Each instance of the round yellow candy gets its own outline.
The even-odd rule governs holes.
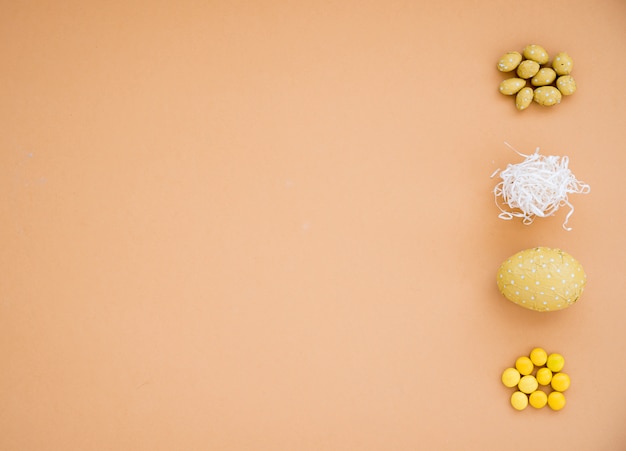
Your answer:
[[[561,392],[553,391],[548,396],[547,402],[550,408],[556,411],[561,410],[565,406],[566,402],[565,396]]]
[[[531,374],[534,369],[534,366],[532,362],[529,357],[523,356],[517,359],[515,364],[515,368],[518,370],[521,375],[527,375]]]
[[[511,405],[517,410],[524,410],[528,405],[528,399],[527,395],[519,391],[515,391],[512,395],[510,399]]]
[[[530,394],[529,398],[529,402],[531,406],[538,409],[542,408],[547,404],[548,398],[548,397],[545,392],[541,391],[542,390],[537,390]]]
[[[501,379],[505,386],[511,388],[516,386],[519,382],[521,377],[519,371],[514,368],[506,368],[502,374]]]
[[[530,355],[530,359],[534,365],[539,367],[545,365],[547,360],[547,354],[545,350],[541,348],[535,348],[531,351]]]
[[[529,394],[535,391],[538,387],[538,383],[535,377],[531,375],[524,375],[520,380],[518,384],[518,389],[524,393]]]
[[[563,369],[565,361],[563,355],[556,353],[554,353],[549,355],[547,359],[546,366],[554,373],[559,372]]]
[[[556,373],[552,378],[551,385],[553,389],[559,392],[564,392],[569,388],[570,384],[570,377],[565,373]]]
[[[552,371],[548,368],[544,367],[539,369],[536,374],[536,378],[539,384],[545,386],[549,385],[551,383],[552,377]]]

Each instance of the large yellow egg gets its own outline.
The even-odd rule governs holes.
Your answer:
[[[519,252],[503,262],[497,273],[497,283],[500,291],[507,299],[522,307],[541,312],[559,310],[569,307],[580,298],[586,283],[586,275],[580,263],[570,255],[559,249],[543,247],[537,247]]]

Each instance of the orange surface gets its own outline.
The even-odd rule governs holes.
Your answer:
[[[178,2],[130,1],[100,2],[58,1],[5,2],[0,17],[0,176],[2,240],[0,298],[0,450],[525,450],[540,445],[542,449],[626,450],[626,396],[625,259],[625,144],[626,2],[574,0],[511,2],[488,1]],[[561,227],[566,211],[528,226],[500,220],[492,196],[494,170],[520,160],[503,142],[529,154],[539,145],[545,154],[568,155],[574,175],[591,185],[591,194],[570,197],[576,208],[567,233]],[[543,314],[525,310],[503,299],[494,280],[499,263],[514,252],[537,245],[563,248],[583,264],[589,280],[581,301],[565,311]],[[552,109],[533,105],[521,114],[496,88],[503,77],[494,67],[501,54],[535,41],[552,53],[565,50],[574,58],[578,92]],[[501,371],[536,346],[564,354],[572,381],[565,409],[516,412],[508,403],[509,390],[500,383]]]

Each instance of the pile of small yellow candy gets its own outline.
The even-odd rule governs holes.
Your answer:
[[[558,53],[551,62],[547,51],[539,45],[533,44],[526,46],[522,53],[515,51],[508,52],[501,57],[497,65],[498,70],[505,73],[516,71],[516,77],[509,78],[501,82],[499,89],[500,93],[511,96],[515,95],[517,110],[525,110],[533,100],[537,103],[544,106],[550,106],[560,103],[563,96],[568,96],[576,92],[576,83],[571,74],[573,67],[573,59],[565,52]],[[531,86],[526,86],[529,80]]]
[[[555,353],[548,355],[543,348],[534,348],[528,356],[522,356],[517,359],[514,367],[505,369],[501,377],[502,382],[506,387],[518,389],[511,396],[510,401],[512,406],[517,410],[524,410],[529,404],[533,407],[538,409],[543,408],[546,404],[553,410],[557,411],[562,409],[566,403],[564,392],[570,387],[570,377],[562,371],[565,361],[561,354]],[[549,393],[539,389],[539,385],[553,388]]]

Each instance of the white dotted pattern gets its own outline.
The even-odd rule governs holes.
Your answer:
[[[505,261],[499,269],[497,279],[498,286],[503,295],[511,301],[526,308],[538,311],[547,311],[558,310],[568,307],[577,301],[581,295],[586,283],[586,276],[579,262],[570,255],[561,250],[542,247],[538,247],[522,251]]]

